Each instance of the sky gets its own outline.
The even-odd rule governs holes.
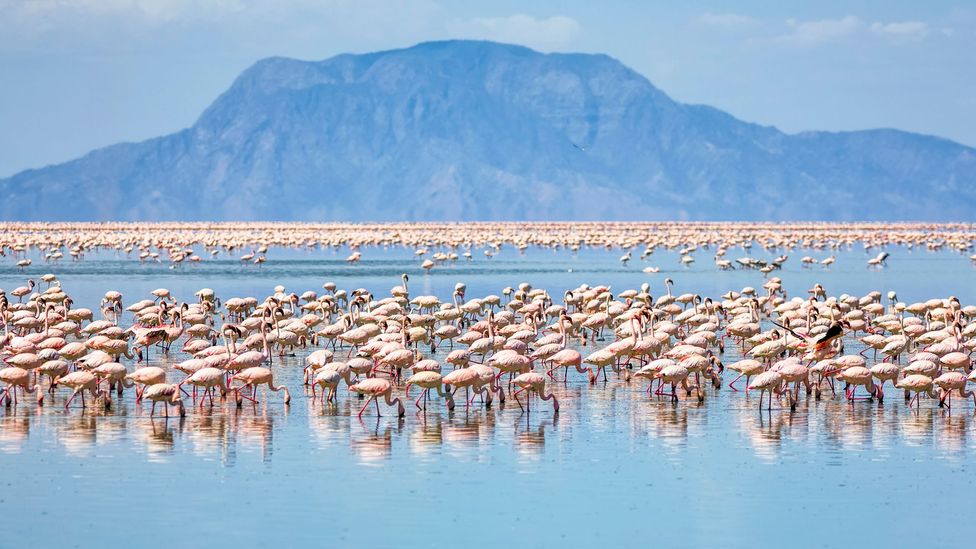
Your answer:
[[[263,57],[286,56],[315,61],[339,54],[406,47],[422,41],[461,38],[486,39],[525,45],[543,51],[606,53],[624,62],[678,101],[713,105],[739,118],[793,132],[808,130],[846,130],[889,127],[937,135],[976,147],[976,2],[934,0],[700,1],[607,1],[313,0],[0,0],[0,177],[77,157],[93,149],[123,141],[139,141],[188,127],[240,72]]]

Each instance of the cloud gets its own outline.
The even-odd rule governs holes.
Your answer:
[[[718,14],[709,12],[705,12],[698,20],[699,23],[707,26],[724,30],[731,30],[749,28],[757,25],[759,21],[753,17],[732,13],[724,13]]]
[[[520,44],[543,50],[561,49],[571,44],[581,32],[581,26],[575,19],[563,16],[554,16],[544,19],[537,19],[525,14],[517,14],[507,17],[457,19],[448,23],[447,31],[456,37],[481,39]]]
[[[254,4],[261,4],[253,0],[32,0],[28,1],[0,0],[0,23],[17,23],[42,28],[65,27],[93,22],[109,21],[122,22],[127,24],[160,25],[177,22],[198,21],[218,21],[228,16],[240,13]]]
[[[810,21],[798,21],[794,19],[787,20],[787,24],[790,30],[787,34],[781,35],[777,41],[802,45],[812,45],[837,41],[857,33],[862,27],[862,22],[857,16],[849,15],[839,19],[829,19]]]
[[[863,40],[872,37],[904,42],[917,41],[936,36],[951,38],[955,33],[954,28],[933,26],[929,22],[915,20],[886,22],[882,21],[867,22],[854,15],[847,15],[842,17],[814,20],[800,20],[792,18],[782,21],[763,19],[732,13],[719,13],[705,12],[695,22],[700,25],[722,30],[738,30],[749,29],[750,36],[744,37],[742,44],[749,47],[762,48],[777,44],[804,47],[834,44],[850,40]]]
[[[434,0],[30,0],[0,0],[0,53],[55,51],[77,55],[119,53],[119,43],[125,43],[124,52],[193,49],[204,43],[236,57],[244,52],[255,57],[273,55],[325,55],[346,51],[369,50],[409,44],[434,36],[444,37],[443,22],[437,19],[440,8]]]
[[[870,28],[871,32],[877,35],[901,38],[920,39],[925,37],[929,34],[931,29],[927,23],[919,21],[904,21],[887,23],[875,22],[871,24]]]

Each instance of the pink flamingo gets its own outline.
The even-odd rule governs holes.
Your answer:
[[[357,417],[361,417],[371,400],[376,403],[377,416],[381,416],[380,411],[378,397],[384,397],[386,404],[390,406],[396,404],[398,408],[397,416],[402,418],[405,414],[405,410],[400,398],[392,398],[393,385],[388,379],[382,378],[368,378],[349,387],[350,391],[369,396],[366,402],[360,411]]]
[[[558,414],[559,410],[559,404],[554,394],[550,391],[548,395],[544,393],[546,376],[535,372],[527,372],[516,377],[512,382],[521,388],[515,391],[514,396],[521,409],[522,405],[518,398],[518,394],[524,391],[527,395],[526,407],[522,411],[529,412],[532,393],[536,393],[543,400],[553,400],[553,412]]]

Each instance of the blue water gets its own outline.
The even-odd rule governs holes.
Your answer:
[[[758,412],[758,395],[710,388],[704,404],[646,396],[643,384],[616,378],[590,386],[579,373],[554,389],[562,407],[557,417],[543,403],[524,415],[514,403],[447,412],[438,398],[420,415],[409,402],[407,417],[357,415],[360,403],[340,387],[338,404],[324,407],[301,391],[302,353],[275,363],[276,378],[293,390],[289,408],[273,393],[254,405],[188,409],[187,418],[149,419],[149,405],[135,405],[131,391],[109,411],[74,407],[64,412],[65,389],[40,409],[28,402],[0,413],[0,547],[55,546],[288,546],[299,543],[344,547],[473,545],[478,546],[715,546],[968,545],[973,476],[968,463],[976,451],[973,405],[957,403],[950,415],[925,399],[919,411],[911,411],[891,387],[885,403],[859,402],[852,407],[828,392],[820,402],[802,397],[796,413],[774,403],[771,412]],[[679,265],[676,254],[664,251],[622,267],[619,250],[504,250],[495,257],[440,265],[425,275],[411,249],[366,248],[360,265],[346,265],[347,250],[271,250],[263,267],[213,260],[174,269],[109,252],[90,253],[83,261],[46,264],[38,257],[22,272],[10,257],[0,261],[0,287],[9,290],[48,271],[57,274],[77,305],[94,309],[106,289],[122,290],[128,304],[163,286],[185,301],[204,285],[223,297],[268,295],[278,283],[299,294],[331,280],[349,290],[362,286],[383,297],[408,271],[411,295],[436,294],[446,301],[458,280],[467,283],[469,299],[527,281],[557,296],[581,283],[611,285],[615,293],[648,282],[655,297],[664,291],[663,278],[675,279],[675,293],[695,292],[714,297],[765,281],[758,271],[717,272],[706,249],[689,269]],[[962,254],[893,248],[887,269],[867,270],[867,254],[857,248],[840,252],[832,269],[800,267],[802,254],[822,258],[829,253],[795,250],[780,275],[790,295],[798,295],[818,281],[833,295],[895,290],[904,302],[955,295],[966,305],[976,302],[973,265]],[[186,358],[175,353],[152,361],[174,362]],[[648,264],[662,268],[657,275],[640,272]],[[738,351],[730,348],[722,360],[736,361]],[[746,255],[743,250],[729,250],[730,259]],[[776,255],[753,250],[755,258]]]

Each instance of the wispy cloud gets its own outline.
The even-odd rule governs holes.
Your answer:
[[[926,22],[918,21],[905,21],[888,23],[876,22],[872,23],[870,27],[871,32],[877,35],[903,38],[920,39],[926,37],[931,31],[930,27]]]
[[[813,45],[836,41],[853,35],[863,28],[863,24],[857,16],[849,15],[842,18],[802,21],[791,19],[787,20],[788,32],[778,37],[778,41],[802,45]]]
[[[766,20],[754,20],[760,32],[744,41],[748,44],[765,47],[772,43],[801,47],[825,46],[851,40],[862,40],[869,37],[889,39],[893,41],[914,41],[921,40],[933,35],[953,36],[953,28],[935,28],[925,21],[895,21],[891,22],[877,21],[869,23],[854,15],[847,15],[843,17],[812,20],[787,19],[785,23]],[[719,17],[714,22],[715,27],[724,21],[731,26],[737,20],[733,17],[726,19]]]
[[[448,32],[457,37],[483,39],[520,44],[543,50],[561,49],[570,45],[581,32],[581,25],[575,19],[564,16],[554,16],[543,19],[538,19],[525,14],[517,14],[507,17],[457,19],[448,23]]]
[[[122,42],[129,53],[143,46],[152,49],[163,43],[168,48],[193,47],[198,43],[216,44],[226,53],[237,54],[245,50],[250,55],[301,55],[302,51],[325,53],[409,44],[431,36],[442,37],[444,23],[436,18],[441,9],[434,0],[0,0],[0,52],[64,50],[76,55],[83,52],[117,52]]]
[[[244,0],[28,0],[0,0],[0,13],[6,13],[24,20],[40,20],[68,16],[78,16],[87,18],[102,17],[116,17],[147,22],[165,23],[179,20],[200,19],[208,19],[225,14],[240,12],[255,2]]]
[[[698,18],[698,22],[703,25],[724,30],[732,30],[750,28],[759,25],[759,20],[749,16],[733,13],[718,13],[706,12]]]

